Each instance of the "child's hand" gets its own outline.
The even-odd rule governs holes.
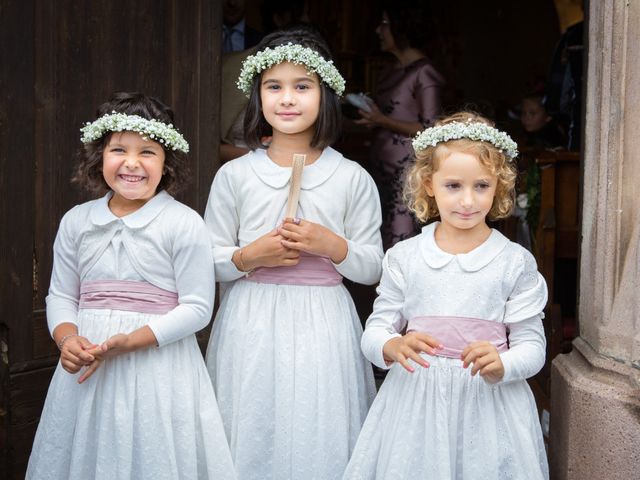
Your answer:
[[[489,383],[497,383],[504,377],[504,367],[499,353],[494,345],[487,341],[478,341],[470,344],[464,349],[461,355],[463,362],[463,368],[467,368],[469,365],[473,364],[471,372],[472,377],[479,372],[482,378]]]
[[[89,351],[97,346],[84,337],[77,335],[72,335],[65,339],[60,352],[60,358],[61,364],[65,371],[75,375],[82,367],[90,364],[94,361],[94,357]]]
[[[287,218],[278,232],[283,236],[282,245],[290,249],[301,251],[330,258],[336,264],[341,263],[345,258],[347,254],[348,248],[346,240],[333,232],[329,229],[321,225],[305,220],[293,219]]]
[[[258,267],[268,267],[289,266],[296,265],[299,260],[299,252],[286,247],[281,243],[283,238],[275,228],[274,230],[264,235],[248,245],[242,248],[242,260],[239,259],[240,253],[240,249],[234,253],[233,261],[240,270],[250,271]]]
[[[93,348],[88,351],[95,359],[82,374],[78,380],[78,383],[82,383],[92,376],[95,372],[107,358],[114,357],[132,351],[129,340],[131,336],[124,334],[115,334],[100,345]]]
[[[408,359],[412,359],[417,363],[425,368],[429,367],[429,363],[424,360],[420,355],[421,351],[430,355],[436,355],[436,350],[442,349],[443,345],[436,339],[429,335],[418,332],[410,332],[403,336],[394,338],[386,342],[383,347],[383,357],[386,363],[398,362],[408,371],[412,373],[415,369],[408,363]]]

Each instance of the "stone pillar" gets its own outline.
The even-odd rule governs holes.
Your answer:
[[[550,467],[553,479],[640,479],[640,117],[640,0],[599,0],[589,2],[588,52],[584,165],[579,311],[580,336],[575,340],[571,354],[558,356],[552,363],[551,392]]]

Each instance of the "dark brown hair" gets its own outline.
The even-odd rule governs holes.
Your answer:
[[[321,95],[319,113],[314,126],[315,130],[310,146],[314,148],[325,149],[337,140],[341,131],[341,113],[339,96],[329,87],[320,80]],[[258,46],[258,52],[268,47],[272,48],[289,43],[302,45],[315,51],[328,61],[332,59],[328,46],[317,30],[307,25],[300,25],[278,31],[266,36]],[[263,114],[260,91],[261,75],[256,75],[253,82],[244,120],[244,136],[245,142],[249,148],[256,149],[262,147],[261,138],[272,135],[272,127],[267,122]]]
[[[136,92],[117,92],[107,102],[99,106],[96,113],[96,119],[111,112],[123,113],[129,115],[137,115],[149,120],[154,119],[167,124],[173,124],[174,115],[172,110],[158,99]],[[71,181],[80,185],[89,191],[96,194],[103,194],[108,191],[109,187],[104,179],[102,171],[103,163],[103,151],[113,132],[107,132],[103,137],[85,144],[78,152],[78,163]],[[180,151],[168,149],[160,143],[165,153],[164,171],[156,191],[166,190],[169,194],[174,194],[187,184],[190,178],[186,154]]]
[[[389,19],[389,27],[395,43],[398,48],[402,49],[411,48],[415,48],[424,52],[435,37],[435,27],[433,23],[433,16],[429,2],[425,0],[381,0],[380,5],[382,12],[386,12]]]

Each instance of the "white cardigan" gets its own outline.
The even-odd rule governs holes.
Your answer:
[[[207,232],[201,217],[193,210],[177,201],[163,190],[135,212],[120,218],[115,216],[108,208],[111,192],[101,198],[77,206],[66,213],[61,222],[54,245],[54,262],[47,304],[47,319],[50,333],[62,322],[77,323],[80,286],[83,281],[98,280],[128,280],[145,281],[163,289],[177,293],[179,305],[164,315],[153,318],[148,325],[154,333],[160,346],[184,337],[205,327],[211,319],[215,290],[215,283],[211,248]]]
[[[356,163],[346,159],[340,153],[327,147],[314,163],[304,168],[302,177],[298,216],[326,227],[347,240],[348,250],[346,258],[335,266],[338,272],[350,280],[365,284],[375,284],[380,278],[383,253],[380,234],[381,216],[380,201],[374,182],[366,171]],[[256,150],[223,165],[218,172],[213,182],[205,214],[205,220],[213,240],[215,268],[218,281],[231,282],[241,277],[245,274],[238,270],[231,260],[234,251],[250,243],[273,229],[282,221],[287,200],[291,168],[280,167],[268,157],[265,150]]]

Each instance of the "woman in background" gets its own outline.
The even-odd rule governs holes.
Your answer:
[[[426,23],[430,17],[423,2],[397,0],[383,2],[382,20],[376,30],[380,40],[381,50],[392,54],[396,61],[380,76],[370,113],[360,109],[361,119],[355,121],[375,130],[370,155],[370,170],[377,184],[381,198],[383,218],[382,235],[385,251],[399,241],[413,236],[418,229],[413,217],[402,201],[402,188],[405,169],[413,153],[410,140],[417,132],[433,124],[441,109],[441,90],[445,80],[425,54],[425,46],[433,32]]]

